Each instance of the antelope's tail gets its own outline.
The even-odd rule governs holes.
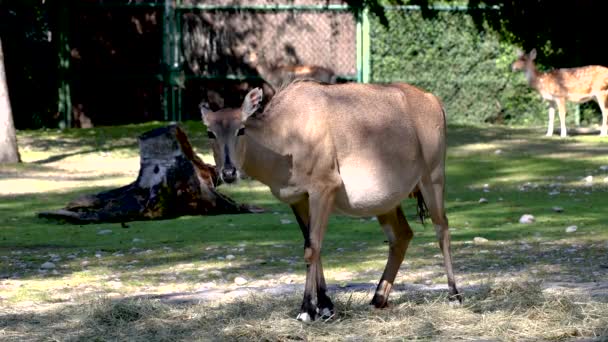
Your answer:
[[[421,223],[424,224],[424,219],[428,217],[429,217],[429,211],[422,194],[419,188],[417,187],[409,194],[408,198],[416,198],[417,202],[417,215],[419,218]]]

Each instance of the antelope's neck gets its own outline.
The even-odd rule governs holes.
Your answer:
[[[525,71],[525,75],[528,82],[531,87],[536,88],[538,87],[538,78],[540,73],[538,71],[534,64],[528,66]]]
[[[239,167],[248,175],[268,185],[273,182],[271,175],[277,170],[271,170],[280,164],[281,156],[264,145],[265,139],[273,135],[268,128],[256,127],[256,125],[247,125],[244,138],[240,139],[237,145],[236,157]]]

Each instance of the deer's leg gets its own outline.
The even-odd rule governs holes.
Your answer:
[[[600,133],[600,136],[605,137],[603,136],[608,136],[608,92],[606,92],[596,95],[596,98],[601,110],[602,114],[602,121]]]
[[[554,127],[555,111],[556,107],[555,103],[551,101],[550,103],[549,101],[549,107],[548,111],[549,119],[547,131],[546,136],[552,136],[554,131]]]
[[[321,264],[321,260],[319,260],[319,267],[317,267],[317,304],[321,318],[329,318],[334,315],[334,306],[331,300],[327,295],[327,288]],[[309,204],[307,200],[305,200],[292,205],[290,205],[295,216],[304,238],[304,248],[310,248],[310,215]]]
[[[448,283],[450,297],[450,301],[458,300],[462,304],[463,297],[456,287],[455,279],[453,271],[451,252],[451,239],[448,225],[448,221],[445,213],[444,204],[444,177],[442,173],[433,180],[428,175],[424,176],[420,184],[420,189],[430,214],[435,230],[443,257]]]
[[[397,273],[403,260],[410,241],[413,237],[413,232],[406,219],[403,213],[400,205],[390,213],[378,216],[378,220],[383,229],[386,236],[389,242],[389,254],[386,266],[371,302],[376,308],[382,308],[387,306],[389,294],[391,290]]]
[[[305,248],[304,258],[307,265],[306,281],[303,301],[300,312],[296,319],[306,322],[316,319],[317,309],[317,304],[314,297],[318,297],[319,280],[323,277],[323,272],[321,264],[320,255],[322,244],[330,213],[333,209],[335,194],[335,188],[326,188],[314,193],[309,193],[310,223],[309,237],[310,243],[309,247]]]
[[[564,99],[561,99],[557,100],[558,111],[560,120],[560,137],[565,137],[567,136],[567,132],[565,120],[566,112],[566,100]]]

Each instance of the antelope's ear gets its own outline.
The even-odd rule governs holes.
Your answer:
[[[535,48],[534,48],[530,51],[529,56],[529,57],[532,61],[533,60],[537,57],[537,52]]]
[[[201,113],[201,117],[204,124],[207,126],[209,125],[208,116],[208,114],[212,112],[208,107],[207,103],[203,102],[201,104],[200,102],[199,108]]]
[[[241,108],[242,120],[244,122],[259,109],[263,98],[263,92],[261,88],[255,88],[246,95]]]

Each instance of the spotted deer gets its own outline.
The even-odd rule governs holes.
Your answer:
[[[288,84],[296,79],[308,79],[331,84],[336,83],[336,74],[330,69],[325,67],[314,65],[273,65],[266,60],[263,55],[259,55],[255,52],[249,52],[244,58],[245,62],[255,68],[258,73],[272,88],[275,92],[283,86]]]
[[[444,109],[437,97],[410,85],[401,83],[382,85],[356,83],[329,85],[300,80],[292,83],[279,91],[269,102],[263,112],[256,114],[264,93],[258,88],[249,91],[239,109],[225,109],[214,112],[202,107],[202,121],[206,125],[217,167],[224,183],[232,183],[237,180],[239,170],[267,185],[275,197],[290,206],[304,236],[304,259],[307,265],[305,291],[298,319],[304,321],[334,316],[334,306],[328,295],[321,260],[321,251],[330,213],[358,216],[376,216],[387,238],[389,245],[388,261],[371,302],[377,308],[385,307],[397,273],[414,234],[402,211],[401,202],[415,191],[420,208],[428,208],[443,256],[451,302],[462,302],[462,295],[457,289],[453,272],[450,236],[444,204],[445,179],[446,131]]]
[[[537,50],[533,49],[527,54],[520,51],[516,60],[512,65],[512,71],[523,71],[530,86],[538,91],[543,99],[549,102],[549,121],[546,136],[553,136],[556,107],[559,114],[561,137],[567,137],[567,131],[565,123],[566,107],[566,100],[581,104],[595,98],[602,112],[600,136],[607,136],[608,96],[608,68],[596,65],[585,66],[576,68],[558,69],[547,72],[539,72],[536,67],[534,61],[537,55]]]

